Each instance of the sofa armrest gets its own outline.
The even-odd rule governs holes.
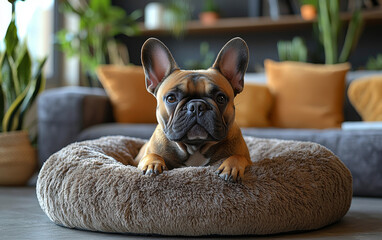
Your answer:
[[[64,87],[44,91],[38,98],[38,108],[37,112],[38,116],[38,153],[40,165],[52,154],[72,142],[76,141],[78,134],[84,129],[97,124],[113,121],[111,104],[104,90],[99,88],[73,87]]]

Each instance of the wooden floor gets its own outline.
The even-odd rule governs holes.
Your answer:
[[[9,240],[18,239],[16,240],[31,239],[41,240],[48,239],[90,239],[94,240],[103,239],[153,239],[155,238],[166,239],[162,237],[137,236],[117,234],[111,234],[83,231],[65,228],[56,225],[49,220],[39,206],[36,196],[34,187],[12,188],[8,188],[0,187],[0,239]],[[353,199],[351,208],[347,215],[338,223],[332,225],[319,230],[301,233],[284,234],[265,237],[243,237],[237,238],[242,240],[247,239],[346,239],[357,239],[378,240],[382,239],[382,198],[356,198]],[[170,238],[173,240],[184,238]],[[233,239],[231,238],[222,238],[225,239]]]

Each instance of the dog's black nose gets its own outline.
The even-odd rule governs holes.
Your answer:
[[[187,109],[189,113],[193,113],[197,115],[198,116],[203,114],[208,108],[206,104],[203,100],[192,100],[187,103]]]

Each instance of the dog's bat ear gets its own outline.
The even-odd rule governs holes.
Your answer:
[[[230,82],[235,94],[235,95],[239,93],[243,90],[244,84],[244,75],[247,69],[249,58],[249,51],[247,45],[243,39],[236,37],[226,43],[220,51],[212,67],[212,68],[217,70]]]
[[[175,70],[179,68],[178,67],[170,52],[166,46],[159,40],[154,38],[150,38],[143,44],[141,52],[141,59],[143,67],[145,72],[146,82],[146,87],[149,92],[155,95],[155,92],[159,84],[169,75]]]

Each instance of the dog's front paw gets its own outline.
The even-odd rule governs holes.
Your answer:
[[[250,161],[245,158],[245,157],[237,155],[235,155],[226,159],[220,166],[217,170],[216,173],[220,177],[226,181],[234,182],[238,182],[242,180],[244,177],[245,168],[249,165],[250,165]]]
[[[138,168],[143,171],[141,172],[145,175],[155,175],[159,174],[163,172],[163,170],[167,169],[165,162],[163,158],[156,154],[149,154],[145,156],[139,161]]]

